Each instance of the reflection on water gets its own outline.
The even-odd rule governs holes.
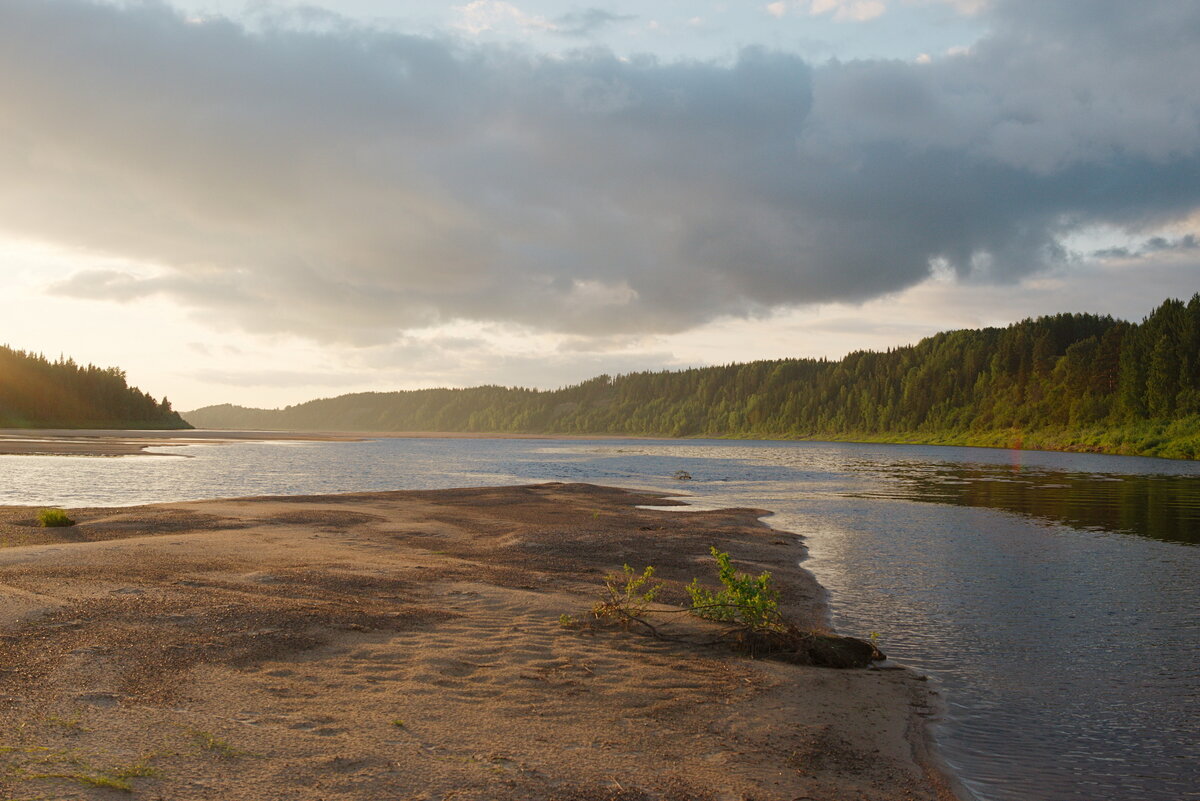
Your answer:
[[[941,463],[909,463],[908,469],[891,475],[891,485],[874,494],[880,497],[894,497],[922,501],[998,509],[1025,514],[1082,529],[1128,533],[1171,542],[1200,544],[1200,477],[1191,475],[1079,473],[992,465]]]
[[[773,510],[772,525],[806,536],[812,559],[806,564],[829,591],[834,625],[850,634],[880,633],[887,653],[929,675],[947,703],[938,735],[941,752],[982,801],[1166,801],[1196,797],[1200,708],[1199,546],[1200,464],[1138,458],[918,446],[705,441],[412,440],[341,443],[255,443],[163,449],[195,458],[0,457],[0,503],[63,506],[120,505],[210,497],[580,481],[690,493],[699,506],[748,506]],[[687,471],[692,481],[672,480],[677,471]]]

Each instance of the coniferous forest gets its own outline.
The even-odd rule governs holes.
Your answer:
[[[63,358],[53,362],[41,356],[0,345],[0,427],[177,429],[190,427],[171,407],[166,397],[161,402],[127,383],[125,373],[117,368],[100,368],[90,364],[85,367]]]
[[[914,345],[881,352],[855,352],[840,360],[792,359],[596,378],[552,392],[496,386],[353,394],[268,411],[225,405],[185,413],[189,422],[200,427],[311,430],[647,435],[681,437],[797,438],[922,442],[1150,454],[1183,458],[1200,458],[1200,293],[1187,302],[1168,299],[1139,324],[1088,314],[1065,314],[1029,319],[1005,327],[941,332]]]

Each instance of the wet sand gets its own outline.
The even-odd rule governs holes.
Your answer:
[[[787,614],[811,627],[824,619],[820,587],[798,565],[805,552],[799,539],[761,524],[761,509],[680,512],[635,507],[673,503],[661,496],[579,484],[544,484],[522,487],[218,500],[114,509],[69,510],[78,526],[37,529],[34,508],[0,507],[0,795],[24,799],[461,799],[794,801],[949,800],[955,796],[929,760],[923,723],[932,706],[927,686],[909,671],[819,668],[745,656],[702,642],[713,630],[687,615],[662,614],[660,624],[672,640],[590,620],[607,573],[652,564],[665,582],[662,611],[687,605],[683,586],[695,576],[715,584],[709,545],[731,553],[742,571],[772,571]]]
[[[359,441],[366,438],[362,435],[339,433],[311,433],[268,431],[225,431],[188,429],[176,430],[78,429],[0,429],[0,455],[64,455],[106,457],[138,455],[160,455],[145,452],[148,447],[177,446],[195,444],[219,444],[242,441]]]
[[[585,436],[489,433],[433,432],[305,432],[199,429],[165,430],[93,429],[0,429],[0,455],[65,455],[107,457],[139,455],[155,456],[160,454],[146,452],[145,448],[199,444],[221,444],[250,441],[357,441],[386,438],[503,439],[587,439],[654,439],[619,435],[589,435]]]

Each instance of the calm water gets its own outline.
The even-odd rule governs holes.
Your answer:
[[[193,458],[0,457],[0,503],[63,506],[114,505],[227,496],[445,487],[558,480],[687,491],[699,506],[740,505],[773,509],[772,524],[806,536],[813,557],[806,564],[829,590],[834,624],[847,633],[878,632],[889,655],[930,675],[947,706],[938,734],[942,754],[981,800],[1078,801],[1200,798],[1200,546],[1200,465],[1149,459],[916,446],[704,441],[397,440],[352,443],[251,443],[159,449]],[[691,473],[690,483],[671,479],[677,469]]]

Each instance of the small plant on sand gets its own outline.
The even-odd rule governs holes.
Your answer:
[[[76,522],[67,515],[63,510],[54,508],[45,508],[38,511],[37,516],[39,525],[43,527],[60,527],[73,526]]]
[[[43,719],[48,724],[60,727],[68,732],[75,733],[86,732],[91,730],[82,725],[82,716],[77,714],[69,718],[55,715],[49,715]]]
[[[234,758],[248,755],[216,735],[203,730],[195,729],[189,732],[202,750],[215,753],[224,758]]]
[[[604,618],[603,614],[595,612],[595,607],[593,610],[593,616],[578,616],[565,613],[559,615],[558,622],[561,629],[582,633],[592,633],[596,631],[597,627],[597,618]],[[600,606],[599,602],[596,606]]]
[[[654,578],[654,567],[648,566],[640,573],[625,564],[622,573],[609,575],[605,580],[605,596],[591,609],[595,618],[615,620],[624,625],[636,622],[657,638],[700,645],[724,645],[754,657],[768,657],[794,663],[832,667],[863,667],[884,657],[874,643],[813,629],[801,629],[779,610],[779,591],[773,586],[771,573],[764,572],[756,576],[738,572],[733,566],[730,556],[714,547],[709,549],[718,566],[717,578],[722,588],[716,592],[703,586],[695,578],[685,588],[693,601],[690,608],[663,608],[656,600],[665,583]],[[647,619],[652,616],[657,619],[673,614],[691,615],[722,624],[715,639],[699,642],[694,635],[665,632]],[[559,622],[564,628],[581,629],[583,623],[564,613]]]
[[[732,565],[729,554],[721,552],[714,545],[710,550],[718,565],[718,578],[724,589],[714,593],[701,585],[696,578],[686,588],[692,600],[692,613],[702,618],[730,623],[748,628],[754,631],[782,631],[786,626],[778,608],[778,591],[773,588],[769,571],[756,576],[737,572]]]
[[[79,765],[76,769],[59,771],[31,772],[22,771],[18,773],[18,779],[37,780],[54,779],[70,781],[88,787],[113,790],[129,793],[133,792],[134,787],[130,780],[137,778],[156,777],[160,775],[159,771],[144,761],[113,769],[99,769],[91,767],[78,760],[71,760]]]
[[[643,618],[662,588],[662,583],[653,579],[654,571],[653,566],[647,566],[640,575],[626,563],[621,574],[611,574],[605,578],[606,597],[595,604],[592,610],[594,616],[598,618],[611,618],[626,622],[635,621],[646,625]]]

